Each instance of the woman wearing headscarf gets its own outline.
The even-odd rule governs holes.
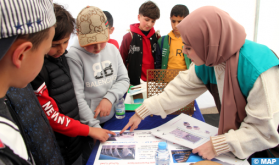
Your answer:
[[[266,46],[245,39],[246,37],[245,29],[224,11],[218,8],[211,6],[205,6],[194,11],[185,18],[177,27],[181,34],[184,45],[183,51],[193,62],[189,70],[181,72],[165,89],[163,93],[145,100],[142,106],[137,109],[135,115],[131,117],[129,123],[123,128],[122,132],[131,126],[130,131],[134,130],[144,118],[151,114],[158,115],[164,118],[169,114],[188,104],[208,89],[213,96],[220,115],[219,127],[217,136],[213,136],[210,141],[193,150],[193,153],[197,153],[205,159],[211,159],[223,153],[231,152],[237,157],[242,159],[247,158],[253,154],[254,157],[278,157],[279,141],[278,127],[279,121],[279,97],[278,93],[279,89],[279,61],[276,55]]]

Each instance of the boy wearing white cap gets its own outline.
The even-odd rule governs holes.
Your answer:
[[[0,91],[0,164],[65,164],[59,152],[59,148],[55,149],[56,141],[53,141],[54,136],[52,130],[49,129],[49,123],[46,121],[40,122],[45,118],[41,109],[36,104],[38,99],[34,100],[32,89],[28,92],[30,88],[29,82],[33,80],[39,72],[43,63],[44,55],[49,51],[55,31],[54,25],[56,21],[53,9],[53,4],[48,0],[27,0],[23,1],[11,0],[1,0],[0,15]],[[16,91],[18,90],[14,88],[21,88],[25,95],[21,95],[21,100],[15,99],[19,94],[10,89],[9,95],[5,95],[11,86]],[[36,118],[38,123],[42,123],[43,127],[29,128],[27,123],[34,122]],[[52,149],[52,157],[42,155],[44,148]],[[50,146],[39,146],[36,142],[45,139],[45,144]],[[24,118],[27,112],[33,118]],[[44,160],[45,163],[40,162],[39,159]],[[49,136],[49,140],[44,138]],[[27,104],[31,102],[35,104]]]

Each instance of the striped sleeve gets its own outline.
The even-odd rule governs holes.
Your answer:
[[[231,150],[228,144],[227,144],[225,135],[221,135],[217,136],[211,137],[211,141],[213,145],[214,150],[216,155],[217,156],[223,153],[225,153],[231,151]]]

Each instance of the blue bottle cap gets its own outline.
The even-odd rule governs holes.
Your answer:
[[[159,142],[158,144],[158,148],[161,150],[165,150],[167,146],[167,143],[165,142]]]

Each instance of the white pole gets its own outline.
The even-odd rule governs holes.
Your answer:
[[[257,42],[258,28],[259,19],[260,5],[260,0],[256,0],[256,5],[255,18],[254,33],[253,41],[256,42]]]

